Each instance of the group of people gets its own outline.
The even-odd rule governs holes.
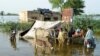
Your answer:
[[[84,40],[84,46],[86,46],[88,48],[95,48],[96,44],[95,43],[95,38],[93,32],[93,27],[92,26],[88,26],[87,29],[86,34],[85,31],[81,28],[79,28],[75,30],[74,29],[72,26],[70,30],[68,33],[68,39],[67,43],[69,44],[72,40],[74,38],[79,38]]]
[[[75,30],[74,27],[71,27],[69,31],[63,30],[61,27],[55,34],[54,32],[53,30],[51,38],[52,36],[55,37],[53,36],[56,35],[58,42],[60,46],[64,44],[64,43],[67,38],[67,45],[69,45],[72,41],[72,39],[77,38],[83,39],[84,41],[84,46],[86,46],[88,48],[95,48],[95,38],[94,38],[92,26],[88,26],[87,29],[86,34],[82,28],[79,28]],[[53,34],[54,34],[54,35],[53,35]]]
[[[77,28],[75,31],[74,27],[71,27],[69,31],[68,32],[68,39],[67,43],[68,45],[71,41],[72,42],[73,39],[78,38],[81,40],[84,39],[84,34],[85,36],[84,30],[81,28]]]

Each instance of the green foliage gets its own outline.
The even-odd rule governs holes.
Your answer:
[[[91,25],[92,27],[93,25],[93,31],[94,29],[95,33],[100,33],[100,20],[94,20],[93,17],[87,16],[74,16],[73,23],[74,27],[77,28],[84,28],[82,29],[87,30],[87,26]]]
[[[0,14],[2,17],[4,15],[4,11],[1,11]]]
[[[64,8],[73,8],[74,12],[74,15],[79,15],[84,12],[83,11],[82,9],[86,6],[84,6],[84,1],[80,0],[69,0],[64,3]]]
[[[100,35],[100,28],[98,29],[96,29],[94,30],[95,34]]]
[[[30,28],[31,28],[32,24],[33,23],[18,23],[17,27],[19,31],[20,30],[26,30]]]
[[[6,22],[8,23],[4,23],[0,24],[0,29],[1,27],[2,31],[9,32],[13,29],[22,30],[26,30],[30,28],[31,28],[32,24],[33,23],[18,23],[10,22]]]
[[[49,1],[52,5],[53,8],[62,8],[64,1],[65,0],[49,0]]]
[[[61,11],[65,8],[73,8],[74,14],[75,15],[79,15],[85,11],[81,10],[85,7],[84,5],[84,1],[82,0],[49,0],[49,1],[52,5],[53,8],[60,8],[61,10]]]
[[[93,25],[95,29],[100,29],[100,20],[93,20],[92,23],[93,21]]]
[[[10,22],[6,22],[8,23],[1,23],[0,26],[1,24],[0,28],[4,31],[8,31],[7,32],[9,31],[16,26],[16,23]]]

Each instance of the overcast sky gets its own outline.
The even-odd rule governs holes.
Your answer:
[[[52,8],[51,4],[47,1],[49,0],[0,0],[0,11],[10,12],[17,13],[18,13],[23,10],[33,10],[39,8],[47,8],[52,9]],[[84,9],[85,13],[88,14],[100,14],[100,0],[85,0],[85,5],[86,7]]]

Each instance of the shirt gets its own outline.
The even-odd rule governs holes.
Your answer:
[[[86,34],[85,39],[85,40],[89,39],[93,39],[93,31],[90,29],[89,28]]]

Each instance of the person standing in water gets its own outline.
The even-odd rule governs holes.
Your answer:
[[[96,44],[95,46],[94,34],[93,36],[93,30],[92,26],[88,26],[85,38],[84,43],[84,45],[88,48],[95,48]]]
[[[68,36],[67,45],[69,45],[72,41],[72,37],[75,33],[75,31],[74,27],[71,27],[69,31],[68,32]]]

